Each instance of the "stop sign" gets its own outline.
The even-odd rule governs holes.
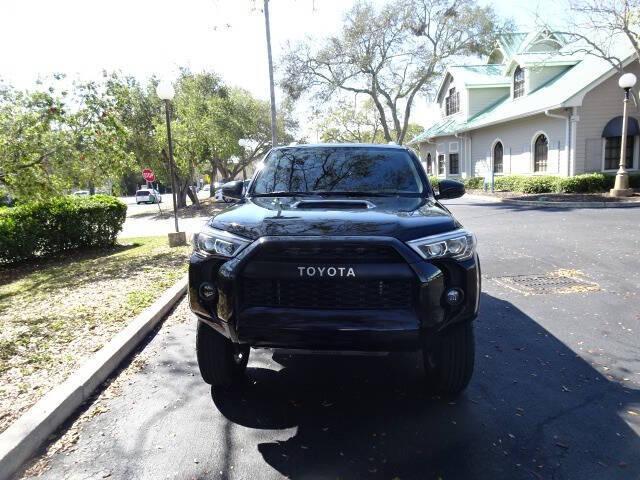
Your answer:
[[[155,175],[152,169],[148,168],[145,168],[142,172],[143,177],[146,181],[151,182],[155,181]]]

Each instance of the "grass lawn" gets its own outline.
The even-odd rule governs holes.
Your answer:
[[[0,432],[4,431],[14,419],[36,402],[39,398],[54,386],[60,383],[85,360],[106,343],[137,314],[152,303],[167,288],[185,274],[190,246],[169,249],[166,236],[122,239],[119,245],[109,249],[69,252],[50,259],[33,261],[15,266],[0,268]]]

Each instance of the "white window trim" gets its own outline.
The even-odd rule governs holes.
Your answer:
[[[447,153],[458,153],[459,151],[459,143],[457,142],[449,142],[449,152]]]
[[[498,176],[505,175],[505,151],[506,149],[505,144],[500,138],[496,138],[491,145],[490,150],[490,162],[487,170],[489,174],[493,173],[494,176]],[[494,164],[494,150],[497,143],[501,143],[503,148],[503,171],[499,173],[492,172]]]
[[[447,176],[447,156],[444,152],[440,151],[437,151],[436,154],[435,165],[434,176],[435,176],[439,178],[446,178]],[[444,158],[444,172],[442,173],[439,172],[439,157],[441,154]]]
[[[627,171],[635,171],[639,170],[640,144],[640,136],[636,135],[634,137],[634,148],[631,168],[626,168]],[[618,172],[619,166],[613,169],[605,169],[605,153],[607,137],[603,137],[602,140],[601,167],[601,171],[604,173],[613,173]]]
[[[454,152],[449,152],[445,158],[445,172],[448,177],[460,177],[461,175],[461,163],[460,154],[456,151]],[[454,173],[456,174],[450,172],[450,156],[452,153],[456,155],[458,155],[458,173]]]
[[[530,174],[535,175],[548,175],[553,173],[548,169],[548,167],[546,171],[540,172],[535,172],[535,143],[537,139],[540,135],[544,135],[546,137],[548,150],[547,151],[547,167],[549,166],[549,161],[551,140],[549,136],[545,131],[539,130],[533,136],[530,143]]]
[[[511,69],[510,74],[511,81],[511,85],[510,89],[511,93],[510,97],[512,101],[518,101],[523,98],[527,96],[529,92],[529,74],[527,69],[519,64],[516,64],[514,68]],[[524,92],[521,96],[516,98],[514,95],[515,89],[515,71],[519,66],[524,73]]]

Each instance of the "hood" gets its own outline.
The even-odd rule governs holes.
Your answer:
[[[265,236],[388,236],[404,241],[451,231],[461,226],[445,208],[430,198],[383,197],[322,199],[333,203],[324,208],[319,204],[304,206],[309,197],[255,197],[250,199],[245,199],[214,217],[208,222],[211,227],[227,231],[252,240]],[[357,201],[356,205],[347,205],[348,201]],[[347,200],[344,205],[340,205],[341,200]],[[361,202],[369,202],[368,208]]]

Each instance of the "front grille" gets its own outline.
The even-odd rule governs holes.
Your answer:
[[[411,280],[333,279],[294,279],[244,279],[242,285],[242,296],[244,306],[326,309],[388,309],[411,308],[413,292]]]
[[[384,245],[365,245],[357,243],[342,243],[334,245],[291,245],[283,246],[276,243],[263,245],[254,258],[255,260],[266,261],[301,262],[306,264],[313,263],[341,262],[356,263],[381,263],[404,262],[404,260],[394,248]]]

